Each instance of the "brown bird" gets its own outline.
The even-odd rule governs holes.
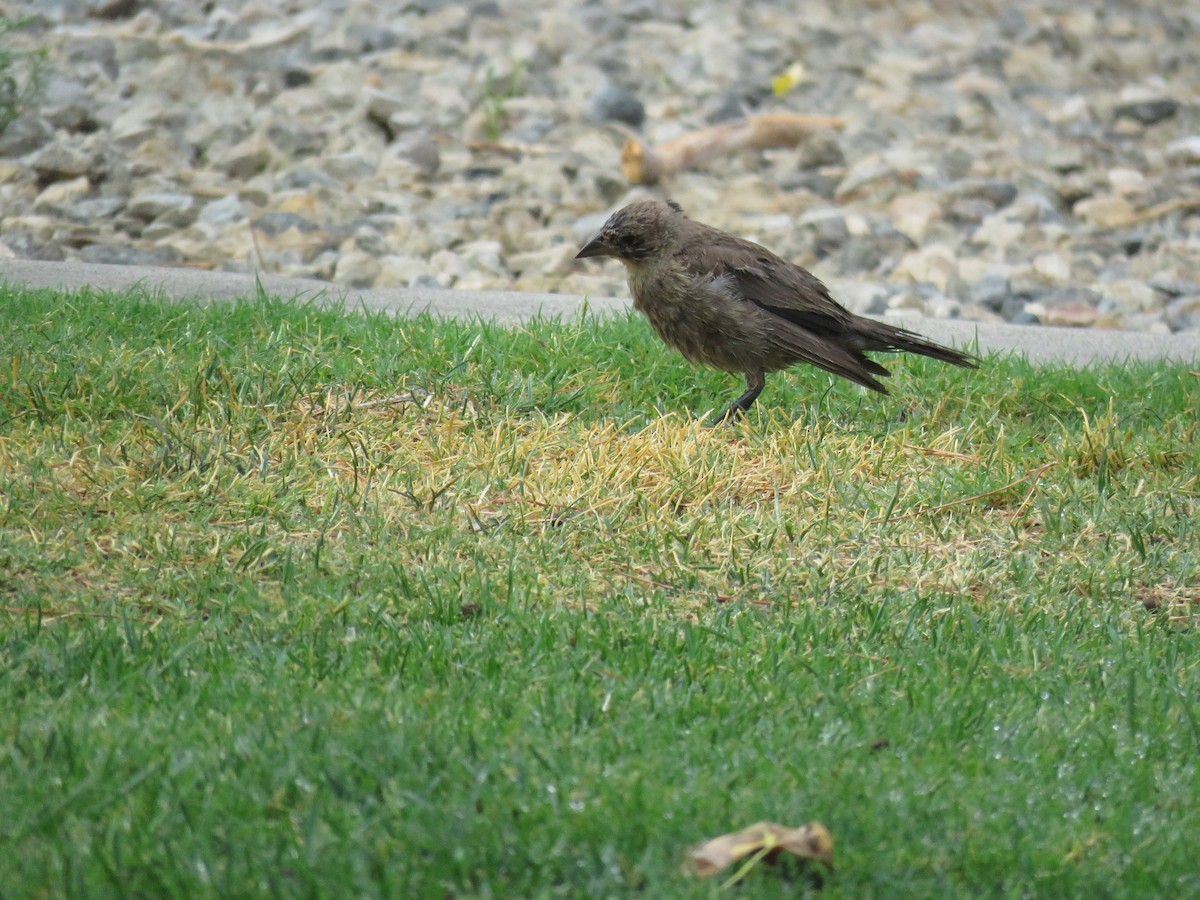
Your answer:
[[[784,260],[763,247],[688,218],[681,207],[672,201],[647,200],[630,204],[614,213],[575,258],[612,256],[624,264],[635,307],[645,315],[660,338],[691,362],[745,375],[747,389],[713,424],[729,420],[746,412],[764,388],[766,373],[806,362],[884,394],[888,392],[877,379],[890,373],[865,355],[863,351],[912,352],[963,367],[977,368],[976,357],[936,344],[915,333],[851,313],[833,299],[825,285],[807,270]]]

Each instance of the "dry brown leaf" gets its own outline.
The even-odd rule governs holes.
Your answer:
[[[790,828],[770,822],[758,822],[739,831],[711,839],[690,851],[696,877],[711,877],[738,861],[757,855],[770,862],[783,850],[802,859],[813,859],[833,868],[833,838],[827,828],[819,822],[810,822],[798,828]]]

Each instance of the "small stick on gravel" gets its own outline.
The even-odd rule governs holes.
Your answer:
[[[560,148],[547,145],[518,143],[487,140],[478,140],[476,141],[467,141],[465,145],[469,150],[480,152],[494,152],[517,158],[527,155],[547,155],[553,153],[561,152]]]
[[[1200,198],[1173,198],[1148,208],[1132,214],[1121,221],[1116,223],[1114,227],[1123,228],[1160,218],[1180,210],[1191,210],[1200,209]]]
[[[625,143],[622,153],[622,171],[631,184],[652,184],[681,170],[698,167],[716,158],[746,150],[795,146],[820,130],[844,128],[844,118],[779,113],[742,119],[691,132],[657,147],[652,147],[632,138]]]

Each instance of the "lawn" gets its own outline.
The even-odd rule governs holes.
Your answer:
[[[202,307],[137,296],[0,289],[0,897],[793,897],[822,883],[821,897],[1138,897],[1199,895],[1200,604],[1200,377],[1170,363],[1074,371],[992,356],[978,373],[897,357],[886,398],[808,369],[773,377],[746,422],[710,431],[702,420],[742,391],[739,379],[686,367],[635,316],[534,322],[520,328],[337,311],[264,297]],[[819,820],[834,836],[834,864],[752,865],[734,887],[687,872],[690,847],[762,819],[793,825]]]

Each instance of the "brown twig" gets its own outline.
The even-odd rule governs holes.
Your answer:
[[[1200,210],[1200,198],[1173,198],[1132,214],[1124,219],[1116,223],[1114,227],[1123,228],[1160,218],[1179,210]]]
[[[632,138],[626,141],[622,153],[622,172],[632,184],[652,184],[681,170],[698,167],[716,158],[745,150],[795,146],[816,132],[844,127],[846,120],[833,117],[780,113],[757,116],[725,123],[691,132],[657,147],[652,147]]]

